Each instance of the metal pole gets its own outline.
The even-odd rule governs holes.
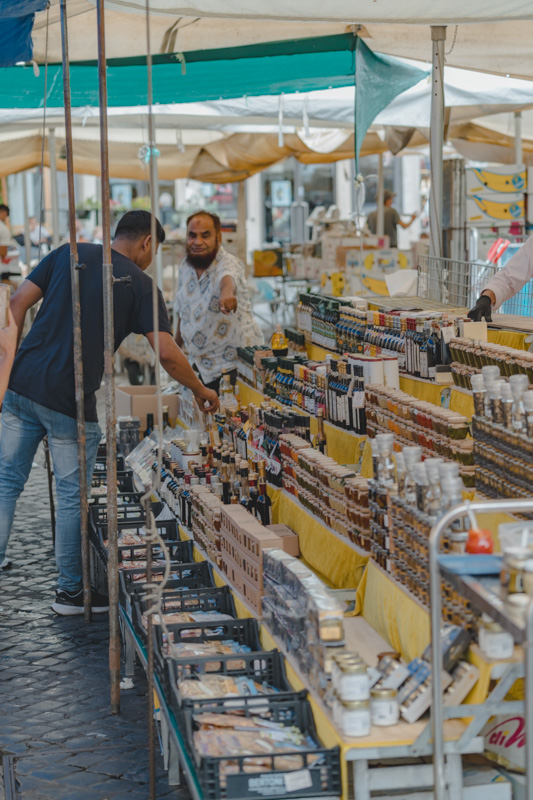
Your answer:
[[[54,249],[58,247],[60,239],[59,234],[59,217],[58,198],[57,175],[57,158],[55,134],[55,129],[51,128],[48,133],[49,149],[51,189],[52,233],[52,241]]]
[[[24,245],[26,257],[26,263],[28,270],[30,267],[31,253],[31,245],[29,225],[28,193],[27,186],[27,177],[26,172],[22,172],[21,176],[22,184],[23,205],[24,221]]]
[[[152,148],[150,155],[150,178],[151,200],[151,208],[152,214],[156,214],[159,206],[159,184],[157,160]],[[162,250],[160,247],[156,254],[155,259],[157,282],[159,289],[163,291],[163,271]],[[153,134],[154,123],[152,114],[152,123],[149,122],[149,129]],[[155,142],[151,137],[150,142],[150,147],[155,149]],[[156,365],[156,372],[159,368],[158,363]]]
[[[75,390],[77,417],[79,486],[80,494],[80,514],[84,611],[85,622],[91,621],[90,557],[88,527],[88,497],[86,451],[83,372],[80,295],[79,286],[79,269],[84,267],[78,263],[76,235],[74,176],[69,60],[66,0],[61,0],[61,18],[63,85],[65,116],[65,133],[68,189],[69,225],[71,281],[73,321]]]
[[[247,261],[247,236],[246,225],[247,215],[246,192],[246,185],[245,180],[238,181],[237,214],[237,229],[236,233],[237,243],[237,251],[238,257],[246,267]]]
[[[514,112],[514,116],[515,138],[514,137],[515,164],[518,166],[522,165],[523,161],[522,142],[522,115],[520,111]]]
[[[48,480],[50,511],[51,520],[52,538],[53,545],[55,546],[56,531],[55,508],[53,493],[53,474],[49,448],[48,437],[44,436],[43,443]]]
[[[97,10],[98,44],[99,102],[101,165],[102,222],[103,240],[103,288],[106,427],[107,510],[108,540],[109,637],[109,660],[111,691],[111,714],[120,714],[120,680],[121,646],[118,605],[118,557],[117,534],[118,525],[117,500],[116,441],[116,421],[114,375],[113,277],[113,269],[111,255],[109,171],[108,146],[107,95],[104,0],[98,0]]]
[[[430,255],[436,257],[442,257],[442,224],[443,188],[444,100],[444,48],[446,36],[446,26],[431,26],[432,52],[432,84],[431,107],[430,136],[430,174],[431,178],[429,212],[430,236]]]
[[[444,769],[444,725],[442,681],[441,620],[442,616],[441,579],[438,558],[442,535],[454,520],[465,516],[469,510],[474,514],[495,512],[524,513],[533,512],[533,499],[525,500],[512,499],[480,502],[459,505],[444,514],[430,532],[429,539],[430,608],[431,620],[432,688],[431,722],[433,738],[434,794],[435,800],[446,800],[446,793]],[[529,687],[533,682],[533,660],[530,646],[526,652],[526,690],[528,686],[527,678],[530,678]],[[529,730],[533,730],[533,703],[525,701],[526,734],[528,730],[527,723],[532,722]],[[526,735],[526,760],[529,775],[529,765],[533,763],[533,736],[529,737],[530,743],[528,748]],[[527,621],[527,644],[531,641],[529,634],[533,631],[533,610],[530,604]],[[533,800],[533,784],[528,780],[528,791],[527,800]]]
[[[531,693],[533,689],[533,600],[531,600],[528,608],[526,620],[526,631],[525,642],[523,646],[525,650],[525,697],[524,708],[526,735],[525,744],[526,784],[526,800],[533,800],[533,705]]]
[[[378,176],[377,209],[377,215],[376,234],[379,236],[383,236],[384,232],[384,184],[383,161],[383,153],[378,153]]]
[[[156,219],[157,201],[159,196],[158,187],[157,165],[155,154],[155,135],[154,116],[152,112],[153,97],[152,84],[152,63],[150,29],[150,0],[146,0],[147,75],[148,128],[150,156],[151,222],[152,265],[157,251]],[[153,615],[149,613],[147,623],[147,640],[148,662],[147,676],[148,688],[148,727],[149,771],[149,800],[156,800],[156,776],[155,755],[156,737],[153,700],[155,687],[154,676]],[[158,489],[160,481],[160,469],[162,462],[162,449],[163,435],[160,360],[158,290],[153,280],[152,292],[154,341],[156,388],[158,419],[157,429],[158,433],[158,459],[154,487]],[[147,549],[147,580],[151,584],[152,556],[152,547],[149,541]]]

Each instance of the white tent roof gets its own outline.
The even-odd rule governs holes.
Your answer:
[[[183,129],[184,144],[203,143],[214,140],[206,135],[199,142],[200,130],[221,132],[278,131],[279,125],[280,99],[276,96],[260,96],[205,102],[161,105],[154,106],[158,130],[169,129],[176,142],[175,128]],[[450,108],[449,124],[456,123],[498,113],[533,107],[533,82],[445,67],[445,92],[446,106]],[[354,118],[354,86],[335,89],[284,95],[282,100],[283,128],[287,133],[303,128],[306,117],[311,128],[344,128],[353,132]],[[400,95],[375,119],[374,126],[407,127],[425,129],[429,128],[431,84],[428,77]],[[147,130],[147,107],[110,107],[108,111],[110,129],[135,128]],[[39,109],[0,109],[0,131],[36,127],[42,120],[43,111]],[[88,131],[99,124],[98,108],[88,107],[72,109],[74,124]],[[47,124],[62,127],[64,119],[62,109],[47,109]]]
[[[447,28],[447,65],[533,79],[533,61],[530,56],[533,33],[533,2],[529,0],[486,0],[382,0],[378,2],[346,0],[326,3],[321,0],[270,0],[260,3],[255,0],[199,0],[195,2],[180,0],[151,0],[151,47],[153,53],[172,51],[183,52],[337,34],[358,29],[373,51],[429,62],[432,51],[429,24],[436,22],[449,25],[458,24],[457,35],[452,27]],[[106,46],[108,58],[137,55],[146,53],[145,0],[106,0]],[[97,59],[97,50],[95,0],[68,0],[70,55],[73,60]],[[49,15],[49,61],[61,61],[61,40],[59,18],[59,0],[52,0]],[[34,56],[38,62],[44,61],[47,11],[37,13],[33,32]]]
[[[192,17],[215,17],[242,19],[349,22],[355,19],[362,24],[385,22],[444,25],[459,23],[533,19],[533,6],[530,0],[508,0],[504,3],[499,0],[424,0],[382,0],[378,3],[362,3],[356,0],[329,0],[328,4],[320,0],[270,0],[266,3],[259,3],[254,0],[177,0],[150,0],[151,13],[169,14]],[[106,6],[112,10],[145,12],[145,0],[106,0]]]

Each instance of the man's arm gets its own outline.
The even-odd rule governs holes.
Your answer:
[[[418,214],[414,213],[413,213],[409,222],[405,222],[400,219],[402,218],[398,218],[398,224],[404,229],[405,229],[409,228],[416,218]]]
[[[42,290],[30,280],[26,279],[17,290],[12,297],[10,305],[18,330],[18,342],[20,342],[26,314],[29,308],[36,304],[43,296]]]
[[[235,282],[232,276],[227,273],[221,280],[219,285],[220,293],[220,297],[219,306],[222,313],[227,314],[237,311],[237,306],[236,287]]]
[[[17,326],[13,315],[11,311],[7,312],[9,318],[7,327],[0,329],[0,405],[2,404],[8,385],[12,365],[14,360],[17,344]]]
[[[177,325],[175,334],[174,339],[178,347],[182,348],[184,344],[183,339],[181,332],[181,320],[179,316],[177,318]]]
[[[200,381],[187,359],[170,334],[165,332],[159,332],[160,363],[170,376],[192,391],[199,407],[204,413],[213,412],[217,410],[219,404],[218,395],[213,391],[209,389]],[[151,346],[155,351],[155,334],[153,332],[145,334]],[[208,406],[204,406],[207,401]]]

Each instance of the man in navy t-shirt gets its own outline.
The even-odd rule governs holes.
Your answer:
[[[26,483],[39,442],[47,435],[53,462],[58,501],[55,553],[59,574],[54,610],[61,614],[83,614],[77,432],[74,369],[72,305],[69,245],[64,245],[45,257],[12,297],[11,308],[21,332],[28,308],[43,300],[32,327],[16,356],[2,410],[2,429],[0,439],[0,567],[5,568],[11,565],[5,554],[13,522],[16,502]],[[116,280],[113,287],[114,343],[116,350],[126,336],[133,332],[145,335],[153,348],[156,334],[159,339],[161,364],[172,377],[192,390],[202,411],[214,411],[218,406],[218,395],[204,386],[175,342],[162,296],[158,290],[159,330],[154,332],[151,278],[144,274],[152,258],[151,214],[141,210],[128,212],[119,222],[112,246],[113,274]],[[78,247],[80,292],[88,483],[90,487],[101,431],[98,424],[95,393],[100,386],[104,371],[103,289],[102,246],[79,243]],[[93,612],[107,611],[107,600],[93,593]],[[165,232],[156,220],[158,245],[164,241]]]

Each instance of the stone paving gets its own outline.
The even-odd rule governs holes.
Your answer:
[[[12,570],[0,574],[0,756],[13,755],[18,799],[31,800],[148,800],[147,716],[146,683],[142,669],[138,666],[133,689],[121,693],[122,714],[111,717],[109,710],[108,633],[107,615],[97,616],[89,626],[79,617],[58,617],[49,609],[54,597],[56,573],[52,547],[46,473],[41,450],[25,491],[20,499],[8,552],[14,563]],[[190,800],[186,788],[170,789],[158,751],[157,797]],[[0,778],[0,799],[3,793]]]

